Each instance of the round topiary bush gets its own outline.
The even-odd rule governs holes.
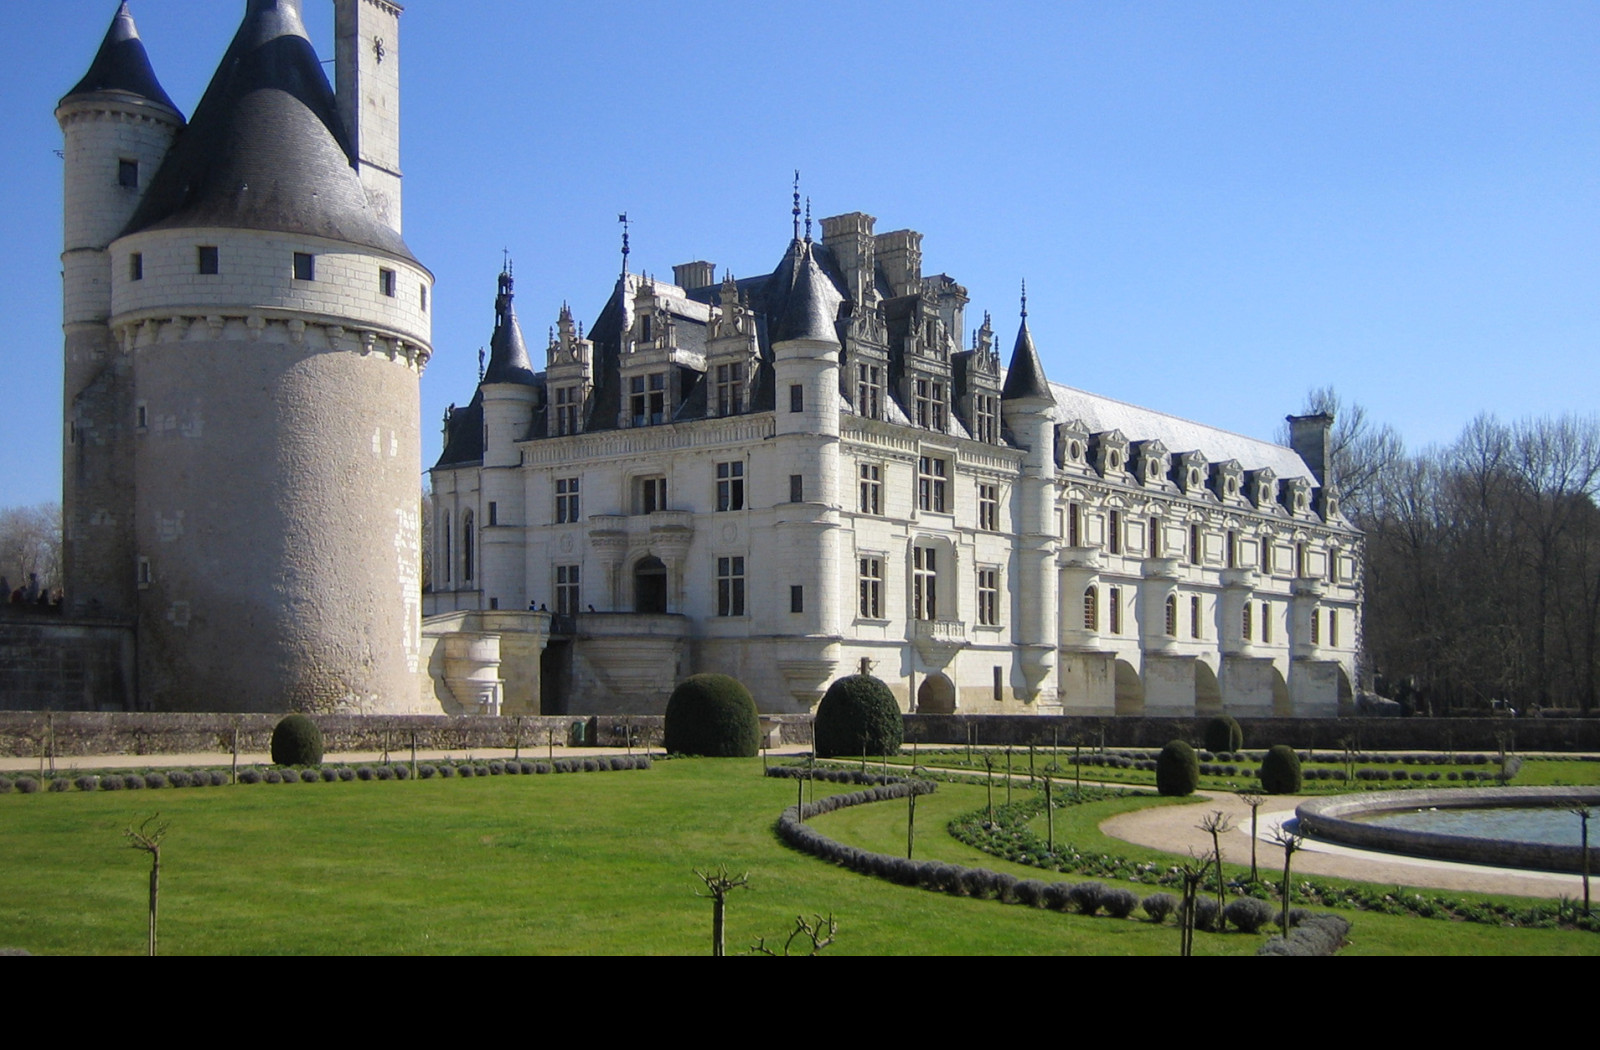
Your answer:
[[[1185,796],[1193,793],[1199,785],[1199,767],[1198,756],[1190,745],[1180,740],[1172,740],[1161,750],[1156,762],[1156,777],[1158,793],[1164,796]]]
[[[324,748],[321,731],[310,718],[302,714],[290,714],[282,719],[275,728],[271,738],[270,750],[273,763],[282,766],[318,766],[322,763]]]
[[[1224,715],[1213,718],[1207,722],[1203,735],[1204,748],[1212,752],[1227,753],[1237,752],[1243,745],[1242,729],[1233,717]]]
[[[713,757],[752,757],[758,753],[760,742],[759,719],[755,703],[747,688],[735,678],[721,674],[698,674],[685,679],[673,692],[666,707],[664,746],[668,752]]]
[[[814,721],[814,748],[819,757],[898,754],[903,740],[903,720],[899,705],[885,683],[875,677],[858,674],[842,678],[832,683],[818,706]]]
[[[1269,749],[1263,760],[1260,772],[1260,780],[1263,790],[1269,794],[1294,794],[1300,790],[1302,782],[1301,766],[1297,753],[1289,746],[1280,744]]]

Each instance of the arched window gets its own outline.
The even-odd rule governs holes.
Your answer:
[[[1084,629],[1089,632],[1098,632],[1098,588],[1092,585],[1085,590],[1083,597],[1083,617]]]
[[[461,543],[462,553],[462,582],[471,582],[475,579],[474,516],[473,511],[467,511],[463,516]]]
[[[1253,608],[1253,604],[1247,601],[1243,606],[1241,628],[1243,640],[1248,641],[1252,640],[1253,629],[1252,618]]]
[[[440,552],[439,563],[442,567],[443,583],[450,583],[453,577],[452,568],[452,551],[450,525],[450,520],[447,513],[440,516]]]
[[[1165,632],[1168,637],[1176,637],[1177,633],[1178,607],[1176,595],[1168,595],[1165,604]]]

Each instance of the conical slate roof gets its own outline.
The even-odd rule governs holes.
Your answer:
[[[812,243],[795,240],[778,269],[774,272],[768,292],[769,309],[777,307],[770,316],[770,341],[774,344],[791,340],[808,340],[838,343],[836,323],[844,297],[818,263]]]
[[[1053,397],[1024,315],[1021,323],[1002,392],[1002,400],[1040,399],[1052,401]]]
[[[301,21],[299,0],[249,0],[246,17],[187,127],[179,135],[125,232],[205,226],[262,230],[323,237],[413,259],[400,236],[373,213],[357,173],[351,140],[337,113],[335,97]]]
[[[129,95],[162,105],[177,112],[177,108],[161,86],[154,72],[126,2],[119,6],[97,54],[85,76],[61,101],[65,102],[77,96],[104,93]]]
[[[513,306],[513,278],[509,272],[502,272],[499,279],[499,293],[496,300],[496,319],[494,332],[491,339],[489,361],[482,380],[483,384],[499,383],[536,384],[535,374]]]

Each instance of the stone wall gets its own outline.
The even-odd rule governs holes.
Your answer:
[[[0,613],[0,712],[18,711],[125,710],[133,705],[135,694],[135,650],[132,628],[40,615],[16,616]]]

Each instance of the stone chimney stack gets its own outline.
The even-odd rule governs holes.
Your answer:
[[[1331,414],[1320,413],[1306,416],[1286,416],[1290,429],[1290,446],[1310,467],[1319,486],[1326,486],[1332,478],[1331,447],[1331,429],[1335,419]]]

